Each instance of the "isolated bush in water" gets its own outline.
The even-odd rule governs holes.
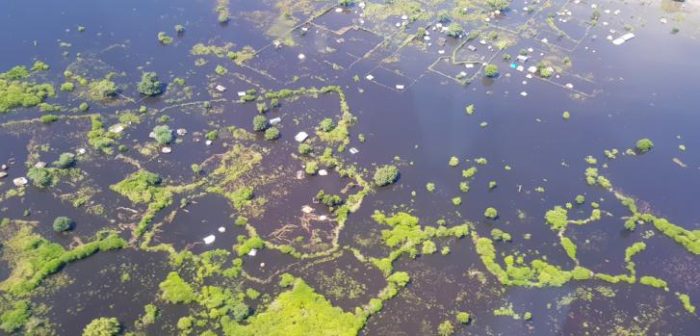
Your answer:
[[[169,126],[165,125],[161,125],[154,127],[153,131],[155,139],[159,144],[164,145],[168,144],[172,142],[174,137],[172,131]]]
[[[654,145],[652,141],[648,138],[642,138],[636,142],[636,148],[639,152],[644,153],[648,152],[652,149]]]
[[[121,327],[119,321],[115,318],[108,318],[103,317],[92,320],[83,330],[82,336],[114,336],[120,333]]]
[[[56,218],[55,219],[53,223],[53,230],[56,232],[61,232],[65,231],[70,230],[73,224],[73,221],[69,218],[64,216],[60,216]]]
[[[399,175],[399,171],[397,167],[392,165],[385,165],[380,167],[375,171],[373,179],[377,186],[384,186],[392,184],[398,179]]]
[[[142,94],[149,96],[154,96],[158,95],[162,93],[162,83],[158,79],[158,75],[154,72],[146,72],[142,74],[141,80],[137,86],[137,90]]]

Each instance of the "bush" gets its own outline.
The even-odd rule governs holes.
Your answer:
[[[27,174],[27,178],[32,181],[33,185],[39,188],[46,188],[52,185],[54,181],[53,176],[50,170],[46,168],[38,168],[34,167],[29,170]]]
[[[454,327],[450,321],[444,321],[438,325],[438,335],[441,336],[450,336],[454,334]]]
[[[45,124],[49,124],[54,122],[58,120],[59,118],[59,117],[53,114],[45,114],[40,117],[40,121]]]
[[[56,232],[62,232],[67,231],[71,229],[74,223],[73,220],[67,217],[63,216],[56,217],[53,223],[53,230]]]
[[[375,184],[380,187],[392,184],[398,180],[399,176],[399,171],[397,167],[392,165],[385,165],[376,169],[373,178]]]
[[[158,41],[163,44],[166,45],[172,44],[173,42],[173,38],[169,36],[164,32],[159,32],[157,35]]]
[[[458,37],[463,33],[463,29],[461,25],[455,22],[456,23],[452,23],[448,26],[448,30],[447,35],[453,37],[457,38]]]
[[[485,209],[484,216],[487,218],[491,219],[495,219],[498,217],[498,213],[496,209],[492,207],[487,207],[489,208]]]
[[[265,116],[261,115],[256,115],[253,119],[253,127],[254,131],[259,132],[264,131],[268,126],[268,120]]]
[[[75,159],[75,154],[71,153],[61,153],[59,157],[53,164],[55,167],[63,169],[68,168],[74,165],[76,160]]]
[[[88,324],[83,330],[82,336],[114,336],[119,334],[121,327],[119,321],[115,318],[103,318],[105,317],[95,319]]]
[[[319,124],[319,129],[324,132],[329,132],[333,130],[336,126],[334,122],[331,118],[324,118]]]
[[[170,303],[191,303],[195,298],[195,294],[191,286],[180,277],[178,273],[174,272],[170,272],[164,281],[159,284],[162,293],[161,295],[164,300]]]
[[[636,142],[636,149],[641,153],[645,153],[649,151],[653,148],[654,144],[653,143],[650,139],[646,138],[642,138]]]
[[[141,81],[137,84],[137,89],[139,93],[149,96],[154,96],[158,95],[162,93],[162,83],[158,79],[158,75],[154,72],[146,72],[142,74]]]
[[[13,303],[12,308],[5,311],[0,316],[0,330],[2,330],[9,334],[18,329],[22,327],[27,321],[31,315],[30,306],[27,301],[17,301]]]
[[[108,79],[102,79],[102,80],[90,82],[88,85],[88,94],[91,99],[96,100],[101,100],[113,97],[117,94],[117,87],[115,83]]]
[[[84,102],[79,105],[79,109],[81,112],[85,112],[89,110],[89,105],[85,102]]]
[[[315,175],[318,171],[319,170],[318,163],[315,161],[310,161],[306,163],[305,168],[305,173],[309,175]]]
[[[74,85],[72,82],[65,82],[60,86],[60,90],[66,92],[71,92],[73,91],[75,86]]]
[[[301,143],[298,147],[298,152],[303,155],[307,155],[311,154],[313,150],[312,146],[306,143]]]
[[[485,70],[485,76],[491,78],[496,78],[494,77],[498,76],[498,67],[494,64],[487,64],[485,67],[484,72]]]
[[[467,312],[458,312],[456,316],[457,321],[460,323],[464,324],[468,324],[470,320],[470,314]]]
[[[275,127],[271,127],[266,130],[265,131],[264,135],[265,139],[270,141],[278,139],[280,136],[280,130]]]
[[[155,139],[159,144],[164,145],[168,144],[172,142],[174,138],[173,133],[169,126],[165,125],[161,125],[154,127],[153,131]]]

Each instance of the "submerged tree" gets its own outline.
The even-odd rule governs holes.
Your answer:
[[[108,318],[103,317],[92,320],[83,330],[82,336],[114,336],[120,333],[121,327],[119,321],[115,318]]]
[[[484,69],[484,73],[486,77],[493,78],[495,78],[498,74],[498,67],[494,64],[487,64]]]
[[[142,94],[149,96],[154,96],[158,95],[162,93],[162,84],[159,80],[157,74],[154,72],[146,72],[142,74],[141,80],[137,86],[137,90]]]
[[[392,184],[397,181],[399,175],[399,171],[397,167],[392,165],[385,165],[378,168],[375,172],[373,178],[374,181],[377,186],[384,186]]]
[[[160,125],[155,127],[154,127],[153,131],[155,140],[159,143],[159,144],[164,145],[168,144],[172,142],[174,138],[172,131],[169,126],[165,125]]]

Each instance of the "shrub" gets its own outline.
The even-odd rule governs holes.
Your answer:
[[[154,127],[153,131],[155,140],[159,143],[159,144],[164,145],[168,144],[172,142],[174,138],[173,133],[169,126],[165,125],[160,125],[155,127]]]
[[[458,165],[459,165],[459,159],[457,157],[453,156],[449,159],[448,165],[449,164],[450,167],[454,167]]]
[[[75,159],[75,154],[71,153],[61,153],[59,157],[53,164],[55,167],[63,169],[68,168],[74,165],[76,160]]]
[[[226,67],[219,65],[217,65],[214,71],[215,71],[215,73],[222,76],[228,73],[228,69]]]
[[[49,124],[54,122],[58,120],[59,118],[59,117],[53,114],[45,114],[40,117],[40,121],[45,124]]]
[[[158,95],[162,93],[162,84],[159,80],[157,74],[154,72],[146,72],[142,74],[141,81],[137,84],[137,89],[139,93],[149,96],[154,96]]]
[[[336,126],[334,122],[331,118],[324,118],[319,124],[319,129],[324,132],[329,132],[333,130]]]
[[[159,32],[157,36],[159,42],[165,45],[167,45],[172,44],[173,40],[173,38],[169,36],[164,32]]]
[[[454,327],[450,321],[444,321],[438,325],[438,335],[441,336],[450,336],[454,334]]]
[[[191,303],[195,298],[195,294],[191,286],[180,277],[178,273],[174,272],[170,272],[164,281],[159,284],[159,288],[161,289],[161,295],[164,300],[170,303]]]
[[[27,321],[31,315],[30,306],[27,301],[17,301],[12,304],[12,308],[5,311],[0,316],[0,330],[2,330],[9,334],[22,327]]]
[[[462,201],[461,197],[457,196],[458,197],[453,197],[451,200],[452,204],[456,206],[461,205]]]
[[[385,165],[376,169],[373,178],[375,184],[380,187],[392,184],[396,182],[399,177],[399,171],[397,167],[392,165]]]
[[[451,23],[448,27],[447,35],[453,37],[457,38],[463,33],[463,29],[461,25],[455,22],[453,23]]]
[[[436,245],[433,241],[429,240],[427,240],[423,242],[421,249],[421,253],[425,255],[427,255],[435,253],[437,249]]]
[[[485,73],[485,76],[491,78],[495,78],[498,74],[498,67],[494,64],[487,64],[484,69]]]
[[[636,142],[636,148],[639,152],[644,153],[648,152],[649,151],[653,148],[654,144],[653,143],[650,139],[646,138],[642,138]]]
[[[305,168],[305,173],[309,175],[315,175],[318,171],[319,170],[318,163],[315,161],[310,161],[306,163]]]
[[[269,127],[271,128],[266,129],[264,135],[265,139],[270,141],[278,139],[280,136],[280,132],[278,128],[274,127]]]
[[[435,184],[431,182],[430,182],[426,184],[426,190],[430,192],[434,192],[436,188]]]
[[[95,319],[88,324],[83,330],[82,336],[115,336],[119,334],[121,327],[119,321],[115,318],[107,318],[104,317]]]
[[[485,209],[484,216],[487,218],[491,219],[495,219],[498,217],[498,213],[496,209],[492,207],[487,207],[489,208]]]
[[[580,194],[575,197],[575,201],[577,204],[581,204],[585,203],[585,196]]]
[[[79,105],[79,109],[81,112],[85,112],[89,110],[89,105],[85,102],[84,102]]]
[[[311,154],[313,150],[312,146],[306,143],[301,143],[298,147],[298,152],[303,155],[307,155]]]
[[[117,94],[117,88],[116,84],[112,81],[108,79],[102,79],[102,80],[90,82],[88,85],[88,94],[91,99],[96,100],[101,100],[113,97]]]
[[[72,82],[66,82],[62,84],[61,83],[60,90],[66,92],[71,92],[73,91],[75,86],[74,85]]]
[[[456,318],[458,322],[464,324],[468,324],[470,320],[470,314],[467,312],[459,312],[456,314]]]
[[[63,216],[56,217],[53,223],[53,230],[56,232],[62,232],[67,231],[71,229],[74,223],[73,220],[67,217]]]
[[[259,132],[264,131],[268,126],[268,120],[265,116],[261,115],[256,115],[253,119],[253,127],[254,131]]]
[[[34,167],[30,168],[27,174],[27,178],[32,181],[33,185],[39,188],[46,188],[52,185],[54,181],[53,175],[49,169],[45,168],[38,168]]]

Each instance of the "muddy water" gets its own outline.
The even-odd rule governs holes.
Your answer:
[[[0,70],[39,59],[52,65],[46,80],[62,83],[62,74],[79,53],[102,64],[92,71],[99,77],[114,70],[123,95],[138,98],[135,88],[141,69],[158,72],[164,81],[183,76],[193,92],[188,101],[210,100],[209,88],[218,83],[228,88],[220,97],[235,100],[238,91],[337,84],[344,88],[353,113],[359,118],[351,133],[359,154],[340,154],[364,169],[396,160],[401,170],[400,183],[368,195],[359,211],[351,215],[339,243],[361,248],[366,255],[381,257],[387,252],[376,238],[382,228],[368,218],[374,210],[413,212],[427,226],[445,218],[449,226],[471,220],[480,236],[497,227],[513,234],[513,243],[495,243],[499,252],[520,251],[546,257],[553,264],[572,267],[543,218],[544,212],[583,193],[589,201],[598,201],[610,215],[588,226],[572,228],[567,234],[579,244],[580,263],[598,272],[624,273],[624,248],[641,238],[642,232],[625,233],[620,218],[628,214],[609,193],[584,185],[585,156],[593,155],[609,166],[600,170],[617,188],[651,205],[652,212],[688,229],[700,229],[700,209],[694,206],[700,183],[700,141],[696,76],[699,72],[697,31],[692,24],[700,18],[693,2],[678,34],[670,34],[671,24],[659,24],[659,17],[670,17],[668,1],[647,6],[610,4],[623,9],[630,22],[646,22],[635,27],[636,38],[618,47],[606,40],[610,28],[622,29],[621,18],[586,30],[575,24],[561,25],[579,44],[562,44],[573,63],[570,72],[593,80],[576,82],[576,88],[592,97],[577,98],[560,86],[574,77],[544,81],[512,69],[496,58],[502,74],[495,80],[478,78],[465,87],[426,68],[440,56],[436,48],[379,49],[366,59],[359,59],[383,39],[367,31],[350,31],[342,43],[322,26],[335,31],[359,19],[353,11],[323,15],[305,36],[295,31],[296,47],[266,49],[250,63],[257,71],[207,56],[208,64],[197,68],[189,51],[194,43],[262,47],[272,42],[252,12],[274,10],[273,2],[231,1],[233,20],[225,25],[217,24],[212,1],[123,1],[118,5],[91,1],[63,2],[33,0],[0,4]],[[649,274],[668,280],[670,293],[637,285],[573,282],[556,289],[501,288],[483,267],[469,239],[439,241],[438,246],[450,246],[451,254],[401,259],[394,266],[411,274],[413,283],[367,322],[365,335],[412,335],[433,333],[438,324],[458,311],[469,311],[475,319],[469,327],[457,328],[457,334],[581,335],[614,333],[618,325],[631,329],[633,316],[643,315],[647,333],[690,335],[700,326],[698,318],[684,312],[672,291],[687,292],[694,301],[700,300],[697,259],[659,233],[647,241],[648,250],[634,258],[640,275]],[[144,304],[154,301],[158,281],[169,271],[164,257],[132,250],[98,255],[65,268],[73,282],[42,299],[53,307],[48,315],[60,334],[75,335],[94,317],[110,315],[129,323],[138,317]],[[94,200],[110,206],[102,217],[85,214],[47,192],[29,190],[24,198],[3,201],[0,217],[21,218],[30,209],[29,219],[41,222],[37,232],[68,247],[72,237],[54,234],[49,225],[56,215],[68,215],[77,220],[75,237],[89,238],[101,227],[115,228],[120,206],[142,210],[107,189],[137,168],[107,156],[80,165],[100,188]],[[130,151],[146,169],[160,173],[169,184],[193,180],[190,165],[227,150],[221,140],[206,147],[200,135],[209,130],[232,125],[248,129],[256,106],[214,102],[211,112],[198,107],[167,110],[171,127],[189,129],[170,155],[146,156]],[[221,196],[202,196],[162,227],[155,240],[199,252],[212,248],[229,249],[243,230],[232,225],[236,212]],[[319,292],[330,291],[319,274],[331,275],[339,268],[366,285],[365,293],[354,299],[331,298],[331,302],[349,311],[376,293],[383,281],[374,269],[367,269],[348,253],[335,260],[304,268],[305,262],[266,249],[246,260],[245,269],[253,276],[267,280],[286,270],[306,278]],[[272,199],[263,216],[254,222],[263,238],[285,223],[294,222],[319,189],[337,193],[347,182],[332,174],[273,184],[255,192]],[[318,99],[303,99],[270,112],[270,117],[282,116],[282,137],[265,161],[268,171],[281,167],[286,179],[292,180],[301,163],[288,155],[296,150],[293,134],[312,129],[320,118],[339,115],[336,98],[323,96]],[[76,123],[29,127],[33,136],[53,144],[42,160],[52,161],[60,152],[87,146],[81,138],[89,125]],[[0,161],[14,161],[9,178],[22,176],[30,138],[18,131],[0,130]],[[628,149],[642,136],[654,139],[654,151],[634,158],[603,159],[603,149]],[[154,110],[167,107],[166,96],[115,107],[93,105],[91,111],[105,115],[108,126],[117,122],[115,111],[144,105]],[[156,121],[149,120],[128,129],[119,143],[130,145],[145,142]],[[590,299],[557,306],[557,302],[581,289],[595,292],[599,286],[614,288],[613,298],[596,294]],[[487,158],[466,194],[460,193],[461,170],[473,165],[477,157]],[[164,305],[163,318],[154,332],[166,332],[188,309]],[[493,316],[492,311],[511,303],[517,312],[533,312],[532,322]],[[536,38],[519,42],[509,52],[515,56],[520,48],[549,49],[538,41],[553,34],[544,30]],[[39,116],[39,111],[33,109],[0,115],[1,122]],[[518,27],[528,16],[513,12],[498,22],[503,27]],[[235,76],[211,77],[217,63],[248,78],[248,82]],[[201,244],[201,238],[218,230],[221,225],[228,229],[210,248]],[[155,37],[161,30],[176,38],[172,46],[160,46]],[[49,102],[75,107],[83,100],[60,96]],[[497,221],[484,221],[483,210],[491,206],[500,210]],[[573,8],[579,23],[589,17],[591,10],[581,5]],[[270,282],[256,288],[273,296],[279,291]],[[571,210],[571,217],[587,218],[589,207]],[[121,268],[129,266],[132,281],[120,281]],[[540,19],[565,4],[557,0],[552,8],[537,14]],[[453,169],[446,163],[453,154],[463,161]],[[172,29],[177,24],[186,25],[185,35],[177,36]],[[375,238],[375,245],[361,246],[359,238]],[[461,195],[464,204],[454,207],[449,199]],[[438,186],[434,194],[424,191],[428,181]],[[465,105],[475,104],[475,115],[466,116]],[[457,44],[450,40],[443,48],[449,53]],[[440,64],[441,71],[466,68]],[[398,57],[396,62],[379,63],[388,56]],[[7,177],[0,188],[4,192],[11,187]],[[562,111],[570,111],[571,120],[562,120]],[[366,143],[357,142],[359,132],[367,137]],[[493,191],[487,188],[491,180],[499,184]],[[674,157],[683,161],[685,169],[672,161]],[[395,90],[395,84],[405,84],[405,90]],[[156,217],[161,222],[170,209]],[[318,10],[328,4],[313,3]],[[78,24],[88,29],[78,34]],[[373,73],[375,82],[364,79]]]

